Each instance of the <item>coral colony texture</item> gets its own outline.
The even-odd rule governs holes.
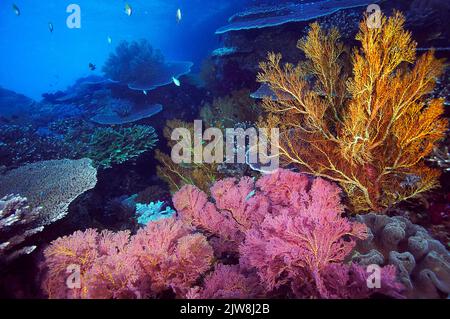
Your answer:
[[[450,5],[445,0],[320,0],[314,1],[228,0],[219,6],[187,0],[180,9],[175,1],[125,2],[122,12],[107,2],[80,4],[81,16],[63,23],[56,20],[63,14],[52,0],[32,5],[29,0],[18,3],[1,3],[0,82],[0,298],[103,299],[447,299],[450,295],[450,163],[449,151],[450,53]],[[45,11],[45,20],[54,19],[43,31],[38,18]],[[76,21],[88,16],[90,22],[77,29]],[[114,30],[106,29],[114,20]]]

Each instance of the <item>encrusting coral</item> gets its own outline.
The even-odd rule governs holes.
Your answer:
[[[404,293],[408,298],[439,298],[443,295],[450,295],[450,255],[445,246],[438,241],[432,238],[424,228],[414,224],[406,218],[398,216],[392,217],[373,214],[359,215],[357,219],[367,225],[369,230],[369,237],[365,240],[358,243],[351,259],[363,265],[376,264],[383,265],[388,264],[395,265],[398,270],[398,277],[406,289]]]
[[[36,246],[34,245],[22,247],[22,244],[31,236],[42,231],[44,227],[35,224],[40,214],[40,208],[31,208],[28,204],[27,199],[19,196],[10,195],[0,199],[0,270],[2,270],[3,266],[9,263],[18,257],[25,254],[29,254],[35,250]]]
[[[442,138],[447,127],[447,121],[441,117],[443,110],[443,99],[433,99],[427,102],[426,95],[432,91],[437,78],[443,71],[443,61],[436,59],[432,50],[416,59],[416,44],[411,38],[411,34],[404,30],[404,17],[397,12],[390,18],[382,17],[380,28],[370,28],[366,20],[360,23],[360,31],[356,38],[362,46],[349,57],[343,44],[339,42],[339,33],[335,28],[325,32],[317,23],[312,24],[306,39],[298,41],[298,45],[308,60],[297,65],[288,64],[281,66],[281,54],[270,53],[267,61],[260,64],[261,68],[258,78],[260,82],[268,84],[278,98],[265,98],[262,103],[267,115],[261,127],[279,127],[282,131],[279,148],[281,159],[284,164],[297,166],[305,172],[337,182],[346,191],[353,212],[380,211],[397,203],[414,197],[437,186],[440,171],[425,166],[424,159],[430,153],[438,140]],[[352,64],[352,76],[348,73],[346,65]],[[285,99],[287,93],[291,98]]]

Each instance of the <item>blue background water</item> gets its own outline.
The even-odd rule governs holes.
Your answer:
[[[211,1],[199,0],[69,0],[47,0],[43,1],[29,0],[0,1],[0,86],[40,100],[41,93],[63,89],[80,77],[93,74],[88,67],[90,62],[98,67],[94,73],[101,74],[101,68],[108,55],[120,41],[146,38],[156,47],[161,48],[168,59],[192,60],[198,66],[209,51],[217,47],[219,40],[214,34],[215,29],[226,23],[228,17],[244,6],[247,0],[215,0]],[[66,24],[66,20],[69,15],[66,11],[67,6],[72,3],[78,4],[81,8],[81,29],[69,29]],[[133,7],[133,14],[129,17],[123,12],[126,1]],[[180,24],[176,22],[177,7],[181,9],[183,18]],[[13,2],[21,9],[21,16],[16,16],[12,8]],[[54,32],[50,32],[48,26],[49,21],[54,25]],[[109,35],[112,39],[112,45],[107,40]]]

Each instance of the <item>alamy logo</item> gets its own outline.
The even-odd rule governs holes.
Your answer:
[[[372,265],[367,266],[366,272],[370,274],[369,275],[366,280],[367,287],[370,289],[380,289],[381,287],[381,272],[382,270],[380,266],[376,264],[372,264]]]
[[[177,164],[204,163],[209,163],[246,164],[250,165],[253,169],[269,173],[276,170],[279,166],[278,148],[279,138],[279,129],[275,128],[270,129],[262,128],[229,128],[225,129],[225,138],[222,130],[218,128],[208,128],[203,133],[202,120],[194,120],[194,135],[191,137],[191,131],[186,128],[177,128],[172,131],[171,139],[178,142],[172,147],[171,157],[173,162]]]
[[[69,275],[66,280],[66,284],[69,289],[80,289],[81,287],[81,270],[80,265],[74,264],[70,264],[72,265],[67,266],[66,271],[67,275],[68,273]]]
[[[366,11],[368,15],[366,22],[369,29],[374,29],[381,28],[381,19],[382,15],[380,6],[376,4],[372,4],[367,7]]]
[[[67,6],[66,11],[66,12],[71,14],[66,18],[66,24],[69,29],[80,29],[81,27],[81,9],[79,5],[77,4],[71,4]]]

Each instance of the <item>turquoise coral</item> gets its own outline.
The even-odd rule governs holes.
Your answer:
[[[161,201],[153,202],[148,204],[136,203],[136,215],[138,216],[137,220],[140,225],[146,225],[150,222],[156,221],[162,219],[172,217],[176,212],[169,206],[164,207],[165,203]]]

